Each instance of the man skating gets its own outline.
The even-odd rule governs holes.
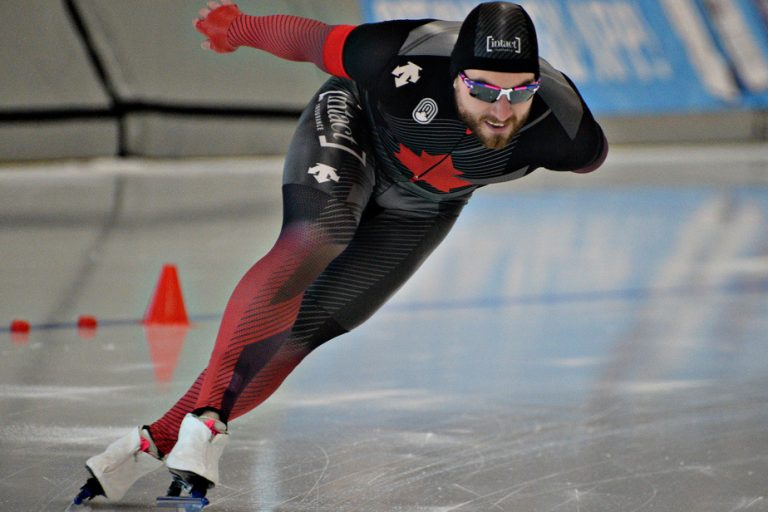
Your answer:
[[[286,59],[312,62],[332,76],[313,97],[301,117],[285,160],[283,186],[284,217],[281,232],[273,248],[247,272],[235,289],[226,308],[209,364],[185,395],[159,421],[139,427],[87,462],[91,477],[76,502],[102,494],[119,500],[139,477],[165,465],[174,475],[173,495],[188,490],[203,505],[206,490],[219,482],[218,460],[229,437],[227,424],[262,403],[312,349],[366,321],[416,270],[447,234],[476,188],[524,177],[538,168],[584,173],[596,169],[604,161],[609,144],[571,80],[538,56],[537,34],[529,16],[519,5],[505,2],[480,3],[462,23],[436,20],[402,20],[353,26],[335,26],[296,16],[247,16],[232,3],[210,3],[195,25],[207,38],[203,46],[217,52],[232,52],[242,45],[260,49]]]

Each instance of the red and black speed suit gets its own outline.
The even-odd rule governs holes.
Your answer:
[[[273,248],[244,275],[227,305],[209,365],[179,402],[150,428],[158,448],[167,454],[175,442],[179,424],[187,412],[214,408],[226,422],[244,414],[266,399],[305,356],[319,345],[355,327],[371,316],[415,271],[448,232],[474,190],[484,185],[520,178],[539,168],[587,172],[601,165],[608,149],[603,133],[571,81],[545,61],[541,60],[541,88],[534,98],[529,120],[505,149],[487,150],[458,117],[448,63],[461,23],[432,20],[398,21],[351,26],[330,26],[314,20],[281,15],[259,17],[242,15],[233,5],[214,10],[198,27],[218,18],[229,18],[207,32],[215,49],[231,51],[239,46],[257,47],[287,59],[313,62],[332,76],[316,94],[301,117],[286,158],[283,185],[284,217],[281,233]]]

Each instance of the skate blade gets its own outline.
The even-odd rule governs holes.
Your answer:
[[[158,497],[156,501],[157,507],[175,509],[178,511],[189,512],[199,512],[210,503],[207,498],[185,497]]]

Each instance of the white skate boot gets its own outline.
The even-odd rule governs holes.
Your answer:
[[[139,427],[109,445],[104,452],[87,460],[86,467],[92,476],[81,489],[73,502],[76,506],[99,495],[105,496],[110,501],[120,500],[131,486],[141,477],[163,466],[163,462],[159,459],[158,451],[153,442],[147,428]]]
[[[182,422],[176,444],[166,459],[166,465],[174,478],[166,497],[158,497],[157,504],[162,507],[172,507],[197,505],[201,508],[209,503],[205,496],[208,490],[219,483],[219,460],[229,437],[226,426],[223,422],[210,418],[187,414]],[[181,490],[186,490],[190,497],[181,497]]]

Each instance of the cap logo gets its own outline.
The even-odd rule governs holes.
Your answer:
[[[487,36],[486,41],[486,51],[489,53],[501,51],[506,52],[512,52],[520,54],[522,50],[522,42],[520,37],[515,37],[513,41],[501,39],[496,39],[492,36]]]

